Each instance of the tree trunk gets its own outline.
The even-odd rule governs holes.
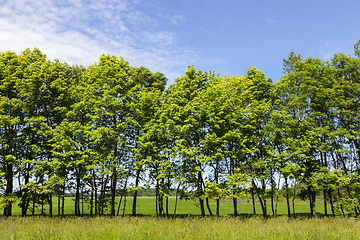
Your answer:
[[[309,193],[310,209],[312,219],[313,218],[317,217],[316,216],[315,205],[316,196],[315,193],[311,193],[313,192]]]
[[[205,213],[204,202],[202,198],[201,197],[203,193],[202,188],[202,178],[201,171],[198,171],[198,193],[201,212],[201,216],[204,217],[205,217]]]
[[[332,198],[331,191],[329,188],[328,192],[331,209],[333,218],[335,215],[334,208]]]
[[[53,215],[53,205],[52,198],[52,194],[49,194],[48,198],[49,208],[49,216],[52,217]]]
[[[61,216],[61,198],[59,194],[58,199],[58,216]]]
[[[81,207],[82,211],[81,214],[82,218],[84,215],[84,197],[82,193],[81,203]]]
[[[126,191],[128,179],[130,174],[130,170],[129,169],[128,174],[125,181],[123,190],[121,196],[120,201],[118,207],[117,216],[119,216],[119,213],[121,204],[124,194],[126,195]]]
[[[323,192],[324,200],[324,211],[325,217],[328,217],[327,206],[327,198],[326,191],[324,188]]]
[[[90,191],[91,189],[90,204],[90,214],[91,218],[93,216],[94,202],[94,189],[93,182],[91,179],[91,185],[90,183],[91,188]]]
[[[76,185],[75,202],[75,215],[78,216],[80,215],[79,203],[80,197],[80,180],[78,171],[76,171]]]
[[[296,187],[297,183],[295,179],[294,190],[292,202],[293,208],[293,213],[294,219],[296,217],[295,214],[295,206],[296,192]]]
[[[251,189],[252,200],[253,212],[254,216],[256,216],[256,212],[255,201],[254,190],[254,186],[252,186]]]
[[[159,193],[158,202],[159,216],[163,215],[164,210],[163,209],[163,198]]]
[[[341,202],[340,206],[341,212],[342,210],[343,217],[345,217],[345,214],[343,209],[343,205]],[[338,187],[338,193],[339,201],[341,201],[341,197],[340,190]]]
[[[64,217],[64,208],[65,202],[64,204],[65,198],[65,183],[64,181],[63,190],[62,196],[62,200],[61,215],[63,219]]]
[[[234,215],[235,217],[238,216],[237,202],[237,198],[233,198],[233,205]]]
[[[117,214],[115,215],[119,216],[119,214],[120,210],[123,197],[123,194],[121,194],[120,200],[118,206]]]
[[[277,215],[277,210],[278,200],[280,189],[280,181],[281,179],[279,175],[278,186],[277,190],[278,188],[276,199],[275,214],[276,217]]]
[[[169,198],[167,196],[166,199],[166,216],[169,217],[169,211],[168,206],[169,200],[168,202]]]
[[[262,180],[262,188],[264,193],[263,204],[263,214],[264,218],[268,219],[267,218],[268,216],[267,213],[267,201],[265,193],[266,191],[266,185],[265,180]]]
[[[114,159],[113,164],[114,164],[113,168],[113,172],[111,178],[111,217],[114,217],[115,215],[115,201],[116,193],[117,175],[117,168],[116,170],[117,156],[118,144],[116,139],[115,138],[114,149]],[[114,125],[116,125],[116,118],[115,116],[113,117]]]
[[[266,198],[264,198],[264,202],[259,191],[259,189],[255,184],[255,182],[256,181],[252,180],[253,184],[253,186],[255,186],[255,189],[257,193],[260,204],[262,209],[263,215],[266,219],[267,217],[266,201]]]
[[[22,210],[22,215],[23,217],[27,215],[27,212],[30,200],[29,199],[29,194],[27,190],[24,191],[27,191],[23,193],[21,206]],[[27,185],[29,182],[29,169],[27,168],[25,173],[24,176],[24,185]],[[19,185],[20,187],[20,182]],[[27,163],[26,165],[28,165]]]
[[[134,193],[133,203],[132,210],[132,216],[136,216],[136,210],[137,198],[138,190],[136,189]],[[135,182],[135,187],[137,188],[139,184],[140,173],[140,169],[137,169]]]
[[[12,195],[13,191],[13,164],[7,163],[6,164],[6,184],[5,197],[9,197]],[[7,216],[11,216],[12,214],[12,202],[10,201],[9,200],[4,208],[4,215]]]
[[[98,193],[97,189],[98,189],[96,184],[95,175],[93,175],[94,179],[93,177],[94,189],[94,203],[95,215],[96,215],[99,213],[98,208],[99,210],[98,203]],[[94,174],[94,171],[93,172]]]
[[[117,175],[117,171],[115,165],[113,168],[113,171],[111,183],[111,216],[114,217],[115,215],[115,203],[116,191]]]
[[[32,212],[32,216],[36,215],[35,214],[36,201],[35,203],[36,199],[34,195],[33,199],[33,203]],[[35,196],[35,193],[34,194]]]
[[[271,195],[271,205],[273,216],[275,216],[274,203],[274,197],[275,196]]]
[[[159,181],[160,180],[156,179],[156,188],[155,192],[156,196],[155,200],[156,204],[156,215],[159,216],[159,210],[158,206],[159,202]]]
[[[289,199],[289,194],[288,183],[287,179],[288,180],[286,175],[284,175],[286,189],[286,193],[287,209],[289,219],[291,216],[290,204]]]
[[[125,216],[126,202],[127,195],[125,193],[124,200],[124,205],[123,212],[122,216],[124,217]]]
[[[210,207],[209,203],[209,199],[207,198],[206,197],[206,202],[207,208],[209,212],[210,216],[213,216],[213,214]]]
[[[180,181],[176,191],[175,208],[174,206],[174,216],[175,218],[177,207],[178,197],[178,193],[181,183]]]
[[[41,214],[43,217],[44,213],[44,195],[42,194],[40,195],[41,201]]]

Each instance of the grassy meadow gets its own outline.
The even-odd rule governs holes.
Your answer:
[[[260,218],[255,218],[209,217],[202,218],[198,217],[178,218],[159,218],[147,217],[120,217],[112,219],[108,217],[81,218],[69,217],[64,218],[28,217],[24,218],[18,217],[2,218],[0,226],[0,239],[360,239],[360,222],[354,218],[318,218],[314,219],[302,218],[288,220],[286,217],[271,218],[267,220]]]
[[[200,217],[200,210],[192,200],[188,201],[182,200],[178,202],[177,217],[173,218],[175,199],[169,198],[169,211],[172,217],[155,217],[155,197],[140,197],[138,200],[137,217],[130,217],[132,204],[132,198],[127,198],[125,217],[110,218],[109,216],[98,217],[89,217],[87,204],[84,208],[84,217],[74,217],[74,203],[72,198],[66,198],[65,205],[65,218],[57,217],[57,202],[54,198],[54,217],[39,216],[39,208],[34,216],[23,217],[13,216],[8,218],[0,217],[0,239],[360,239],[360,221],[354,217],[341,218],[343,217],[328,218],[322,217],[323,209],[323,204],[317,203],[317,214],[320,218],[309,219],[309,203],[301,201],[296,202],[297,217],[289,219],[286,216],[286,203],[278,202],[278,215],[284,215],[277,217],[271,217],[265,221],[261,216],[260,204],[257,204],[257,216],[252,215],[252,203],[245,201],[238,203],[240,217],[232,217],[232,201],[222,201],[220,207],[221,217]],[[216,208],[216,201],[209,201],[214,215]],[[21,215],[20,208],[14,207],[14,215]],[[269,203],[268,209],[271,216],[271,207]],[[45,213],[48,213],[48,206],[45,206]]]
[[[155,197],[138,197],[137,204],[137,214],[140,216],[155,216],[156,214]],[[200,209],[198,206],[197,201],[191,200],[178,200],[176,215],[183,216],[187,216],[189,215],[194,216],[201,215]],[[253,216],[253,209],[252,202],[244,199],[238,203],[238,211],[240,215],[247,216]],[[295,210],[296,216],[309,216],[309,203],[301,200],[295,200]],[[220,203],[220,216],[233,216],[233,203],[229,200],[222,200]],[[74,215],[75,211],[73,198],[67,197],[65,200],[65,215]],[[278,203],[277,211],[278,215],[287,215],[287,207],[285,201]],[[131,215],[133,201],[132,197],[127,197],[125,211],[125,215]],[[171,217],[174,213],[175,201],[175,197],[169,197],[169,213]],[[324,212],[324,207],[322,203],[316,203],[316,212],[320,217]],[[53,215],[58,215],[57,199],[53,198]],[[213,214],[216,215],[216,202],[210,199],[209,203]],[[14,204],[13,209],[13,215],[21,215],[21,209]],[[257,215],[261,216],[262,212],[260,204],[256,201],[256,211]],[[89,215],[89,204],[84,203],[84,216]],[[270,201],[267,201],[267,211],[269,215],[272,215],[272,211]],[[49,205],[44,205],[45,216],[49,214]],[[35,215],[40,215],[41,211],[41,206],[37,206],[35,213]],[[124,200],[123,198],[119,215],[123,214]],[[110,214],[110,209],[105,209],[104,214]],[[118,205],[120,198],[116,198],[117,202],[116,207]],[[209,215],[208,209],[205,207],[206,214]],[[2,208],[0,209],[0,213],[3,214]],[[28,215],[31,215],[31,211],[28,211]],[[330,214],[330,207],[328,207],[328,211]],[[292,213],[292,206],[291,211]]]

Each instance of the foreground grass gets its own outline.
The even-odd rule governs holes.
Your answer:
[[[21,218],[21,217],[0,218],[0,239],[360,239],[360,222],[354,218],[321,218],[313,219],[301,218],[289,220],[285,217],[271,218],[266,221],[261,218],[249,218],[245,219],[239,218],[222,217],[218,218],[201,218],[197,217],[168,219],[164,218],[146,217],[138,217],[134,218],[128,217],[106,218],[108,217],[80,218],[70,217],[62,219],[58,218],[32,217]]]

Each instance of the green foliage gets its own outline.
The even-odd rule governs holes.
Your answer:
[[[81,201],[88,201],[90,215],[103,214],[106,209],[110,209],[113,216],[120,213],[120,207],[116,205],[116,197],[125,198],[130,192],[134,197],[131,214],[136,215],[137,197],[142,188],[154,188],[156,211],[157,215],[170,215],[166,204],[171,194],[188,199],[198,199],[202,217],[212,209],[204,203],[210,199],[233,198],[234,215],[237,215],[236,200],[248,194],[258,198],[264,217],[268,216],[267,199],[271,199],[272,211],[275,204],[279,180],[284,179],[288,212],[290,216],[289,196],[308,199],[314,217],[316,198],[321,198],[331,206],[332,215],[360,214],[360,181],[359,177],[360,147],[360,100],[360,59],[337,53],[329,62],[314,58],[301,59],[301,55],[291,52],[284,62],[284,76],[275,84],[259,70],[251,66],[244,76],[220,76],[213,71],[204,72],[189,65],[184,76],[177,78],[174,84],[165,89],[167,79],[161,72],[154,73],[145,67],[133,67],[121,57],[101,55],[99,61],[88,67],[72,66],[57,60],[50,61],[36,48],[32,51],[28,49],[18,55],[12,52],[0,53],[0,192],[5,215],[10,216],[14,205],[19,205],[24,216],[35,210],[35,206],[48,206],[55,210],[51,198],[59,197],[57,211],[66,212],[61,206],[63,197],[68,192],[74,192],[75,215],[80,215]],[[220,202],[216,201],[217,213],[219,216]],[[358,57],[359,41],[354,47]]]

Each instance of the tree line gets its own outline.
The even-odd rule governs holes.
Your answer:
[[[126,196],[133,194],[132,216],[136,216],[138,191],[145,186],[154,187],[156,196],[154,206],[157,215],[169,215],[168,200],[170,192],[176,192],[176,201],[179,197],[198,199],[201,215],[205,217],[205,209],[212,215],[220,215],[220,199],[225,196],[232,199],[234,215],[238,215],[237,199],[248,195],[252,197],[254,215],[256,200],[260,203],[263,216],[267,217],[268,207],[276,216],[280,185],[284,184],[288,215],[295,214],[294,200],[296,196],[308,201],[311,216],[316,217],[315,207],[316,199],[320,194],[323,198],[325,215],[360,215],[360,112],[360,62],[359,41],[355,46],[355,56],[336,53],[331,60],[325,61],[315,58],[302,59],[301,55],[293,52],[284,60],[284,76],[275,84],[259,70],[251,66],[244,76],[221,76],[214,71],[204,72],[189,66],[185,74],[166,89],[167,78],[161,72],[154,73],[144,67],[133,67],[121,57],[102,55],[97,62],[87,68],[58,61],[49,61],[39,49],[27,50],[18,55],[13,52],[0,52],[0,203],[6,216],[11,216],[13,207],[16,203],[21,209],[23,216],[35,211],[36,206],[48,206],[50,215],[55,215],[53,211],[54,199],[57,199],[58,215],[64,215],[64,198],[67,192],[75,192],[75,215],[81,215],[81,202],[88,201],[90,215],[101,215],[109,208],[112,216],[121,214],[120,210],[125,208]],[[208,199],[216,199],[216,209],[213,214]],[[118,205],[116,198],[121,198]]]

